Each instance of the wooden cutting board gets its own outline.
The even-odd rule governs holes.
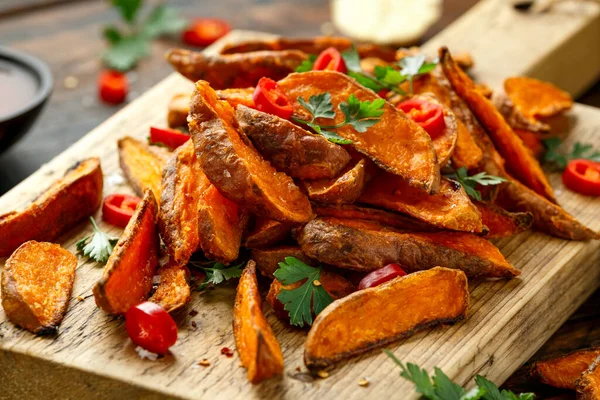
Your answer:
[[[222,347],[235,348],[231,329],[232,307],[235,289],[233,285],[194,295],[189,307],[173,314],[179,326],[179,339],[170,356],[154,361],[140,359],[127,337],[122,319],[110,317],[96,308],[90,289],[101,275],[102,266],[80,259],[69,310],[56,337],[37,337],[12,325],[0,310],[0,398],[210,398],[330,398],[357,399],[371,397],[416,398],[411,385],[399,377],[399,369],[378,350],[338,365],[327,380],[314,380],[304,372],[302,358],[305,332],[290,329],[279,322],[266,306],[268,318],[282,346],[286,364],[285,377],[254,386],[248,383],[238,357],[228,358],[220,353]],[[530,231],[496,243],[511,263],[522,270],[521,278],[508,281],[471,282],[471,304],[468,320],[450,327],[427,330],[389,347],[401,360],[415,362],[430,370],[437,365],[459,383],[468,383],[475,374],[481,374],[498,383],[503,381],[536,351],[565,320],[600,284],[600,242],[570,242]],[[526,73],[563,83],[573,94],[592,83],[600,71],[600,61],[596,59],[591,66],[571,62],[575,54],[597,57],[590,49],[599,48],[600,35],[584,35],[599,30],[600,9],[592,4],[566,4],[544,15],[520,15],[501,0],[483,2],[424,47],[433,52],[442,43],[450,44],[451,49],[471,51],[477,63],[474,71],[479,78],[497,87],[505,76]],[[105,179],[105,194],[131,191],[123,179],[118,164],[116,141],[127,134],[145,140],[150,125],[165,126],[167,103],[174,93],[191,90],[191,83],[174,73],[83,138],[0,199],[0,213],[24,207],[77,160],[92,156],[101,156]],[[551,179],[560,203],[588,226],[600,231],[600,200],[577,195],[563,188],[558,174],[552,174]],[[578,141],[597,144],[600,137],[600,110],[577,104],[569,115],[569,135],[567,147]],[[91,232],[89,223],[82,223],[58,241],[75,253],[75,241]],[[225,42],[266,35],[260,33],[236,31],[209,50],[214,51]],[[570,82],[560,81],[565,62],[569,64]],[[121,231],[103,224],[104,229],[117,236]],[[363,376],[371,382],[368,387],[357,386]],[[201,359],[209,359],[210,367],[198,366]],[[558,71],[555,79],[547,71]]]

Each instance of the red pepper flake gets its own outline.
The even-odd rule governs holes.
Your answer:
[[[191,325],[194,329],[195,327],[196,329],[197,325],[195,321],[191,321]]]
[[[221,350],[221,354],[225,355],[230,358],[231,357],[233,357],[234,353],[235,352],[231,349],[227,347],[223,347]]]
[[[192,310],[189,312],[189,316],[194,317],[197,315],[198,315],[198,311],[194,310]]]

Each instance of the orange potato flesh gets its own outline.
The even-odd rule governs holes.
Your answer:
[[[227,198],[245,207],[257,215],[280,221],[295,222],[305,222],[311,219],[312,211],[308,199],[286,174],[276,171],[249,143],[247,138],[240,135],[239,128],[233,109],[228,103],[217,99],[216,94],[207,82],[199,81],[191,103],[189,125],[198,160],[204,172],[213,185]]]
[[[511,213],[493,204],[482,202],[474,202],[482,216],[483,224],[487,227],[488,231],[485,238],[496,238],[512,236],[525,231],[532,226],[533,218],[531,213]]]
[[[253,99],[254,87],[249,87],[247,88],[235,88],[219,90],[217,91],[217,95],[220,100],[224,100],[228,102],[235,110],[238,105],[243,105],[251,108],[255,107]]]
[[[135,192],[141,197],[146,189],[150,189],[158,201],[161,197],[161,188],[162,172],[170,153],[156,146],[150,146],[146,143],[130,137],[126,137],[118,140],[120,166]]]
[[[252,249],[251,254],[251,259],[255,260],[257,268],[258,268],[262,275],[273,279],[274,277],[273,273],[279,268],[279,263],[284,262],[286,257],[293,257],[298,259],[308,265],[317,265],[316,261],[305,255],[298,246],[280,246],[266,249]]]
[[[569,109],[573,106],[573,101],[570,95],[550,83],[527,77],[512,77],[504,80],[504,88],[506,93],[514,104],[523,115],[534,118],[539,117],[550,117]]]
[[[282,241],[289,236],[291,229],[291,225],[276,221],[263,218],[257,218],[257,220],[252,231],[247,236],[244,241],[244,246],[248,248],[259,248],[272,246]]]
[[[439,228],[460,231],[479,233],[483,232],[483,225],[481,219],[481,215],[464,190],[458,183],[445,179],[441,180],[440,190],[439,194],[431,195],[410,186],[402,179],[389,174],[378,174],[366,187],[357,202],[375,206],[403,213]]]
[[[596,400],[600,399],[600,355],[592,362],[587,371],[586,370],[576,382],[577,400]]]
[[[158,273],[160,281],[156,290],[149,300],[159,305],[168,312],[174,311],[180,308],[189,302],[191,295],[191,291],[189,283],[190,273],[186,265],[180,265],[171,260],[166,264],[159,268]]]
[[[66,172],[63,178],[57,181],[31,204],[23,210],[18,212],[13,211],[0,216],[0,257],[7,257],[22,244],[30,240],[45,241],[53,241],[66,231],[88,216],[93,214],[100,206],[102,201],[103,176],[99,158],[90,158],[80,162]]]
[[[388,344],[413,334],[417,331],[439,324],[450,324],[465,319],[469,303],[469,296],[467,278],[463,272],[439,267],[430,270],[418,272],[394,279],[375,287],[358,291],[346,297],[335,301],[319,314],[310,330],[305,344],[304,361],[306,366],[311,369],[321,369],[329,367],[337,362]]]
[[[526,130],[520,129],[514,129],[515,133],[516,133],[531,152],[534,157],[538,159],[541,158],[545,151],[545,148],[542,141],[542,137],[539,133],[535,132],[531,132]]]
[[[596,358],[600,356],[600,349],[584,349],[553,358],[536,362],[533,367],[532,372],[545,384],[560,388],[571,389],[575,389],[577,380],[589,367]]]
[[[59,326],[67,310],[72,290],[78,258],[57,244],[29,241],[19,247],[8,259],[2,272],[2,306],[7,317],[11,322],[39,335],[56,333]]]
[[[470,234],[460,232],[406,233],[388,230],[371,222],[358,220],[347,220],[332,218],[316,218],[296,232],[295,236],[303,252],[308,256],[324,263],[344,268],[367,272],[378,269],[390,263],[396,263],[402,266],[405,271],[410,272],[441,266],[464,271],[469,277],[511,278],[520,274],[502,255],[496,247],[483,238]]]
[[[247,370],[248,378],[251,383],[258,383],[264,380],[283,373],[283,358],[280,346],[261,309],[261,298],[259,293],[254,261],[250,260],[242,273],[237,289],[233,315],[233,329],[237,350],[243,365]]]
[[[430,137],[424,130],[401,111],[386,102],[383,108],[384,112],[378,123],[359,134],[352,126],[347,125],[336,130],[337,134],[346,139],[352,140],[354,148],[373,160],[380,167],[392,173],[404,177],[413,186],[432,193],[438,191],[440,175],[436,154]],[[360,85],[353,79],[341,73],[330,71],[312,71],[303,73],[294,73],[279,81],[279,87],[294,103],[294,116],[304,120],[311,120],[311,114],[296,100],[301,97],[308,101],[311,96],[327,92],[331,94],[336,117],[332,120],[319,118],[317,122],[325,125],[342,123],[344,116],[338,108],[339,103],[348,101],[349,96],[353,94],[361,101],[372,101],[380,99],[376,94]]]
[[[365,178],[366,160],[360,160],[349,169],[337,178],[311,181],[305,181],[303,183],[309,198],[316,202],[328,204],[349,204],[354,202],[361,194],[365,185]]]
[[[172,49],[167,53],[166,57],[174,69],[193,82],[200,80],[208,81],[213,89],[245,88],[255,86],[261,77],[268,77],[275,80],[282,79],[309,57],[305,53],[296,50],[274,51],[264,51],[244,53],[229,55],[218,55],[201,53],[183,49]]]
[[[93,287],[93,292],[97,306],[107,313],[114,315],[124,315],[129,308],[147,299],[149,293],[152,288],[152,280],[158,266],[159,238],[156,227],[157,211],[157,204],[151,191],[146,189],[142,200],[138,205],[135,212],[124,231],[107,262],[102,277]]]
[[[440,60],[445,73],[456,92],[468,105],[477,118],[485,128],[500,153],[507,161],[507,169],[518,179],[539,194],[556,203],[555,196],[546,176],[538,162],[490,101],[477,90],[473,82],[453,61],[447,49],[443,47],[440,51]]]

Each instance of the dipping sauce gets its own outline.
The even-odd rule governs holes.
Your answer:
[[[0,120],[9,115],[21,109],[31,102],[38,90],[39,84],[37,77],[23,66],[1,59],[0,60]]]

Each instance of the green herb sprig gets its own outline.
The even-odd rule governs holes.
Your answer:
[[[289,312],[291,325],[302,327],[306,325],[312,325],[313,319],[313,312],[316,317],[327,305],[334,301],[323,287],[318,283],[321,275],[321,268],[315,268],[311,267],[294,257],[286,257],[285,262],[279,263],[279,268],[274,274],[275,278],[285,285],[289,285],[303,280],[307,280],[300,287],[290,290],[282,289],[277,299],[284,304],[284,309]]]
[[[205,279],[197,285],[196,290],[203,290],[209,287],[218,285],[227,281],[240,277],[245,266],[245,262],[240,263],[232,266],[227,266],[219,262],[209,261],[203,262],[194,262],[190,262],[189,265],[194,268],[201,269],[206,275]]]
[[[576,159],[585,159],[593,161],[600,162],[600,151],[594,151],[592,144],[583,144],[579,142],[576,142],[570,152],[566,153],[559,151],[561,144],[561,140],[555,137],[543,140],[546,151],[544,158],[544,162],[550,164],[555,169],[561,171],[565,169],[569,161]]]
[[[99,263],[106,263],[118,241],[118,238],[114,238],[100,230],[93,217],[89,217],[93,227],[93,234],[80,239],[76,244],[77,250],[85,256]]]
[[[466,167],[461,167],[452,174],[446,175],[448,178],[460,183],[470,197],[478,201],[482,200],[481,192],[475,188],[477,184],[484,186],[490,186],[497,185],[508,180],[501,177],[490,175],[485,172],[481,172],[475,175],[469,176]]]

